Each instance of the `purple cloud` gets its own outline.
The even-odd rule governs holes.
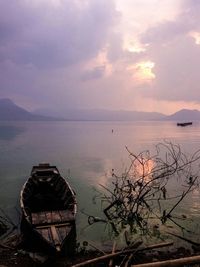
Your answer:
[[[0,53],[0,59],[4,61],[8,59],[18,64],[32,64],[40,68],[53,68],[67,66],[76,63],[94,56],[103,46],[113,25],[116,21],[117,13],[113,1],[101,0],[103,1],[88,1],[87,5],[82,4],[74,1],[62,1],[62,6],[58,8],[47,3],[46,5],[38,4],[38,6],[32,6],[31,2],[23,1],[0,1],[0,29],[1,43],[4,47],[4,53]]]
[[[167,21],[150,28],[142,35],[141,40],[142,41],[149,44],[146,54],[149,57],[154,61],[155,65],[154,71],[156,78],[152,86],[147,91],[143,88],[140,89],[143,95],[147,97],[161,100],[176,101],[183,101],[200,102],[199,88],[200,80],[199,72],[200,60],[200,46],[196,44],[194,38],[191,37],[191,32],[200,28],[199,20],[200,12],[200,4],[197,4],[198,1],[189,1],[187,0],[182,7],[182,11],[175,21]]]

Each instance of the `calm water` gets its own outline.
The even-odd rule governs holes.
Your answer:
[[[92,204],[92,198],[94,194],[93,186],[98,187],[99,183],[106,185],[110,176],[111,169],[113,168],[118,171],[122,171],[129,161],[127,152],[125,146],[134,152],[138,153],[146,149],[152,149],[157,143],[166,139],[181,145],[183,151],[190,154],[200,148],[200,124],[198,123],[188,127],[177,127],[175,122],[8,122],[0,122],[0,207],[4,209],[14,220],[17,220],[18,215],[15,209],[16,205],[18,207],[20,189],[30,173],[32,166],[41,162],[48,162],[57,166],[63,176],[68,177],[71,184],[77,194],[79,211],[77,220],[79,238],[83,239],[87,237],[87,239],[96,240],[100,233],[93,226],[82,233],[83,228],[87,225],[87,218],[81,214],[80,210],[84,209],[88,213],[95,215],[99,215],[99,210],[97,206]],[[198,216],[200,207],[199,198],[199,193],[192,195],[189,202],[186,206],[188,213],[192,216]]]

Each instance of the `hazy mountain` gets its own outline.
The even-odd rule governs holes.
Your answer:
[[[161,113],[153,112],[140,112],[136,111],[112,110],[103,110],[98,109],[88,110],[67,110],[57,111],[40,109],[35,113],[39,114],[46,115],[44,116],[58,117],[62,118],[66,120],[92,120],[115,121],[141,121],[160,120],[183,121],[193,121],[200,120],[200,111],[196,110],[193,110],[183,109],[171,115],[165,115]]]
[[[34,112],[37,114],[41,114],[47,116],[58,117],[62,118],[66,120],[84,120],[111,121],[134,121],[155,120],[161,120],[165,118],[167,116],[160,113],[154,112],[139,112],[135,111],[113,110],[94,109],[90,110],[67,110],[59,111],[41,110],[41,109]]]
[[[195,121],[200,120],[200,111],[196,110],[193,110],[183,109],[171,115],[166,117],[167,120],[184,121]]]
[[[22,108],[18,106],[13,102],[9,99],[5,98],[6,99],[0,99],[0,120],[30,120],[34,121],[39,120],[51,120],[51,118],[39,115],[35,115]]]
[[[0,120],[28,120],[32,121],[59,120],[74,120],[101,121],[133,121],[168,120],[173,120],[178,122],[183,121],[193,121],[200,120],[200,111],[196,110],[190,110],[184,109],[177,112],[173,114],[168,116],[160,113],[154,112],[141,112],[135,111],[113,110],[103,110],[98,109],[88,110],[65,110],[57,112],[52,110],[37,110],[36,112],[32,113],[18,106],[13,102],[9,99],[0,99]]]

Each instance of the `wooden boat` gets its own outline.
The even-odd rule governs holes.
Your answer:
[[[185,126],[192,125],[192,122],[186,122],[182,123],[177,123],[177,126],[180,126],[184,127]]]
[[[41,164],[32,167],[31,175],[25,183],[22,188],[20,196],[20,203],[22,211],[21,231],[23,232],[26,238],[32,243],[51,253],[60,251],[70,255],[74,252],[76,244],[76,231],[75,218],[77,211],[77,206],[74,192],[68,183],[60,174],[56,166],[51,166],[47,164]]]

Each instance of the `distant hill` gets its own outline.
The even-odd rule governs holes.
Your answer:
[[[59,120],[82,121],[151,121],[168,120],[180,122],[183,121],[195,121],[200,120],[200,111],[196,110],[191,110],[183,109],[173,114],[168,116],[160,113],[154,112],[140,112],[136,111],[114,110],[107,110],[95,109],[91,110],[87,109],[83,110],[63,110],[58,112],[51,110],[37,110],[37,112],[32,113],[17,105],[9,99],[5,98],[6,99],[0,99],[0,121],[13,120],[42,121]]]
[[[135,121],[156,120],[161,120],[165,118],[167,116],[160,113],[154,112],[142,112],[134,111],[116,110],[94,109],[82,109],[78,110],[64,110],[57,112],[59,111],[45,110],[37,110],[35,114],[39,114],[48,115],[52,117],[61,117],[65,120],[86,121]]]
[[[106,110],[96,109],[88,110],[90,109],[80,110],[68,110],[56,111],[44,109],[39,109],[41,110],[37,110],[36,114],[41,114],[47,116],[64,118],[62,119],[67,120],[86,120],[90,121],[94,120],[99,121],[167,121],[193,121],[200,120],[200,111],[194,110],[183,109],[171,115],[165,115],[161,113],[153,112],[140,112],[136,111],[114,110]]]
[[[196,110],[193,110],[183,109],[171,115],[166,117],[165,119],[167,120],[184,121],[196,121],[200,120],[200,111]]]
[[[26,120],[30,121],[45,120],[52,120],[52,118],[46,117],[41,115],[37,115],[33,114],[22,108],[18,106],[13,102],[9,99],[5,98],[6,99],[0,99],[0,121],[15,120],[20,120],[24,121]]]

